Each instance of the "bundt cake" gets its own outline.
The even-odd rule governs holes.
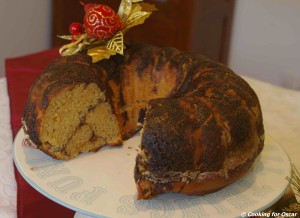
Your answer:
[[[95,151],[105,145],[118,145],[135,134],[142,126],[140,151],[137,156],[134,172],[138,193],[138,199],[149,199],[161,193],[172,192],[200,195],[215,191],[235,181],[247,172],[263,148],[264,142],[264,132],[261,108],[256,94],[244,80],[222,64],[210,60],[198,54],[183,52],[173,48],[163,48],[142,44],[132,44],[127,46],[124,56],[117,55],[93,64],[90,57],[83,53],[71,56],[60,57],[48,66],[32,86],[23,115],[23,126],[30,139],[43,151],[58,159],[72,159],[82,152]]]

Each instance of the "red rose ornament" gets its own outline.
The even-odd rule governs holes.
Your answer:
[[[107,5],[95,4],[84,4],[83,3],[85,12],[84,23],[86,33],[96,39],[107,39],[112,37],[117,32],[121,29],[121,23],[119,18],[116,12],[108,6]]]

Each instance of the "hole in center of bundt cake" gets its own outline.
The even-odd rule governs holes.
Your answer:
[[[112,111],[110,103],[106,99],[105,95],[95,83],[86,84],[82,83],[80,84],[72,85],[68,85],[52,95],[50,100],[48,98],[49,104],[45,111],[44,118],[42,119],[40,136],[41,144],[41,150],[51,154],[58,159],[71,159],[78,155],[80,152],[96,151],[104,145],[106,144],[113,145],[120,144],[121,139],[116,118]]]

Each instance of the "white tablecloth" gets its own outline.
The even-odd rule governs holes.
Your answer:
[[[0,218],[12,217],[16,217],[16,185],[14,177],[12,151],[12,134],[10,124],[9,99],[7,93],[6,78],[0,78]]]
[[[299,170],[300,168],[300,144],[299,140],[300,130],[300,92],[286,89],[253,79],[246,77],[244,77],[254,89],[260,100],[263,113],[265,129],[267,133],[275,139],[287,152],[291,160]],[[0,217],[16,217],[16,186],[13,173],[12,156],[12,135],[10,127],[9,100],[7,94],[6,79],[1,77],[0,82]],[[82,216],[77,213],[77,217]]]

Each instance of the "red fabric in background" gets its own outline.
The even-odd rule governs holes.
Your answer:
[[[10,100],[11,124],[14,138],[21,127],[21,119],[24,108],[30,88],[35,79],[45,68],[50,62],[59,56],[58,48],[53,49],[33,54],[21,57],[8,59],[6,61],[6,72],[8,92]],[[17,214],[19,218],[46,218],[61,217],[66,218],[74,216],[75,212],[62,206],[43,196],[29,185],[23,178],[15,167],[15,174],[17,185]]]

